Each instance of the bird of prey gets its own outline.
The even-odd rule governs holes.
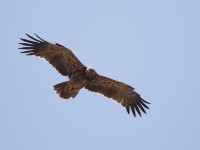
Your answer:
[[[43,58],[49,62],[60,74],[64,76],[68,76],[69,80],[58,84],[54,85],[54,90],[61,98],[65,99],[74,98],[78,93],[80,89],[84,88],[90,91],[102,94],[103,95],[114,100],[118,103],[125,107],[129,115],[131,110],[133,115],[136,116],[136,112],[141,117],[141,111],[146,113],[145,107],[147,109],[150,108],[146,105],[150,103],[141,98],[141,97],[134,89],[134,88],[126,84],[112,79],[99,74],[91,67],[87,67],[81,63],[71,50],[57,43],[53,44],[48,42],[41,38],[36,34],[34,35],[37,37],[33,37],[27,34],[26,34],[30,39],[19,38],[23,41],[20,44],[24,47],[18,48],[23,51],[20,53],[25,53],[27,55],[34,55],[38,57]]]

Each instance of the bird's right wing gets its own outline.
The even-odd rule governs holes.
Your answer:
[[[28,55],[34,55],[45,59],[54,67],[58,70],[58,72],[65,76],[69,76],[78,70],[83,70],[85,66],[83,65],[73,53],[71,50],[59,44],[53,44],[46,41],[36,35],[38,37],[36,38],[35,38],[27,34],[26,35],[32,40],[29,40],[21,38],[21,41],[22,39],[23,43],[18,43],[24,46],[18,49],[20,49],[25,50],[20,53],[25,53]]]

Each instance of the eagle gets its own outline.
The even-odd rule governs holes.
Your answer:
[[[51,64],[60,74],[69,78],[69,80],[55,85],[53,86],[55,91],[61,98],[66,99],[75,98],[81,89],[84,88],[90,91],[102,94],[106,97],[114,100],[121,105],[126,108],[128,114],[130,114],[130,109],[135,118],[137,113],[141,118],[141,112],[146,114],[146,110],[150,108],[146,105],[151,103],[146,101],[135,91],[133,87],[124,83],[107,77],[99,74],[91,67],[87,67],[83,64],[81,62],[74,54],[71,50],[57,43],[53,44],[43,39],[36,34],[34,38],[28,34],[25,35],[30,39],[20,38],[23,43],[18,43],[23,46],[20,49],[23,51],[20,53],[24,53],[27,55],[34,55],[38,57],[43,58]]]

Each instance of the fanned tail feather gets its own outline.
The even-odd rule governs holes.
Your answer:
[[[59,94],[60,97],[66,99],[73,98],[78,94],[79,90],[80,89],[75,89],[74,87],[69,85],[68,82],[69,81],[65,82],[64,82],[54,85],[54,91],[58,94]]]

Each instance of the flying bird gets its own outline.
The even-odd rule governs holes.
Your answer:
[[[146,105],[150,103],[141,98],[141,97],[134,89],[134,88],[122,82],[118,81],[112,79],[99,74],[91,67],[87,67],[75,56],[71,50],[57,43],[53,44],[48,42],[41,38],[36,34],[34,35],[37,37],[33,37],[27,34],[26,35],[30,38],[28,39],[19,38],[23,41],[20,44],[24,47],[18,48],[23,51],[20,53],[25,53],[27,55],[34,55],[38,57],[43,58],[49,62],[60,74],[69,78],[69,80],[55,85],[53,86],[55,91],[61,98],[65,99],[74,98],[78,93],[80,89],[84,88],[90,91],[102,94],[103,95],[114,100],[118,103],[125,107],[129,115],[131,110],[133,115],[136,116],[136,112],[141,117],[141,111],[146,114],[146,110],[150,108]]]

